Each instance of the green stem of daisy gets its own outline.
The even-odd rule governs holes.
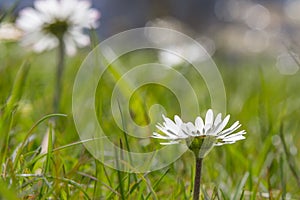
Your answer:
[[[203,158],[198,158],[196,155],[196,166],[194,180],[194,187],[193,200],[199,200],[200,192],[201,175],[202,168],[202,164]]]
[[[56,75],[56,79],[53,103],[53,111],[54,113],[58,113],[59,111],[59,105],[61,93],[62,85],[62,78],[64,66],[65,54],[65,48],[64,43],[62,38],[59,38],[58,56],[57,68]]]

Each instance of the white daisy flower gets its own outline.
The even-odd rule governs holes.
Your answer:
[[[9,23],[0,23],[0,42],[3,41],[17,41],[22,35],[22,31],[15,27],[13,24]]]
[[[30,46],[36,52],[40,52],[52,49],[59,45],[60,38],[64,43],[65,48],[68,55],[73,55],[76,53],[77,47],[83,47],[90,44],[90,38],[84,33],[84,29],[91,28],[95,28],[98,26],[97,21],[100,17],[100,13],[96,9],[92,9],[89,1],[82,0],[38,0],[34,2],[34,8],[29,7],[21,10],[20,15],[15,24],[25,33],[21,43],[25,46]]]
[[[161,134],[154,132],[152,137],[164,140],[167,140],[167,142],[161,142],[162,145],[176,144],[182,142],[182,141],[186,142],[190,149],[197,152],[196,153],[199,157],[203,157],[211,150],[213,146],[219,146],[225,144],[231,144],[246,138],[243,135],[247,133],[243,130],[233,133],[242,125],[237,121],[227,129],[224,129],[228,123],[231,115],[227,115],[222,121],[222,114],[220,113],[214,118],[213,110],[209,109],[206,114],[205,121],[201,117],[197,117],[194,124],[190,122],[184,123],[176,114],[173,121],[163,115],[164,120],[163,124],[158,124],[157,127],[163,134]]]

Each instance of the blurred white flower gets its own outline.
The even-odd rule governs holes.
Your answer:
[[[231,144],[243,139],[245,139],[244,134],[247,134],[244,130],[234,133],[241,125],[237,120],[230,128],[224,129],[230,119],[230,115],[227,115],[222,121],[222,115],[223,114],[219,113],[214,120],[213,110],[209,109],[206,114],[205,121],[200,117],[197,117],[194,124],[190,122],[184,123],[176,114],[174,118],[174,122],[168,118],[163,115],[164,120],[163,124],[158,124],[157,127],[163,134],[161,134],[154,132],[152,137],[164,140],[167,140],[167,142],[160,143],[164,145],[175,144],[185,141],[191,150],[197,149],[199,157],[203,157],[210,151],[213,146],[219,146],[225,144]]]
[[[4,23],[0,24],[0,41],[15,41],[19,40],[22,35],[22,31],[20,30],[12,24],[10,23]]]
[[[167,51],[160,51],[158,55],[159,62],[166,65],[171,67],[182,64],[185,60],[185,58],[187,62],[197,62],[206,60],[210,58],[209,54],[206,51],[199,43],[199,45],[193,44],[180,44],[176,45],[171,45],[166,48],[171,50],[171,52]]]
[[[52,49],[58,46],[60,38],[64,42],[65,48],[68,55],[75,55],[77,47],[83,47],[90,44],[90,40],[88,36],[84,34],[84,29],[91,28],[95,28],[98,26],[97,22],[101,14],[95,9],[91,8],[91,5],[89,1],[82,0],[38,0],[34,2],[34,8],[26,8],[20,11],[20,15],[15,24],[25,33],[21,43],[25,46],[30,46],[36,52],[40,52]]]

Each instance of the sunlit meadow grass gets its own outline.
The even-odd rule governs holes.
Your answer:
[[[194,160],[191,152],[186,152],[180,159],[163,169],[143,174],[131,174],[117,171],[105,166],[91,156],[80,142],[72,119],[71,100],[73,83],[78,69],[88,50],[81,50],[78,55],[67,59],[63,82],[63,89],[61,101],[61,112],[67,116],[56,115],[58,126],[55,130],[55,138],[49,138],[48,154],[40,155],[43,136],[53,128],[48,123],[52,113],[52,103],[55,74],[55,51],[41,54],[30,54],[14,43],[0,43],[0,99],[1,109],[0,113],[1,161],[0,199],[148,199],[191,199]],[[298,150],[300,143],[299,125],[300,119],[300,98],[298,93],[300,82],[297,74],[293,76],[284,76],[278,73],[273,63],[265,59],[253,61],[246,59],[238,64],[233,64],[224,59],[217,57],[215,59],[223,77],[227,96],[227,108],[234,121],[239,120],[247,132],[247,139],[236,144],[214,149],[206,159],[202,175],[202,189],[201,194],[204,199],[300,199],[300,158]],[[165,107],[168,115],[180,114],[179,104],[170,91],[157,85],[149,85],[139,89],[131,100],[132,115],[138,124],[148,124],[147,109],[152,104],[157,102]],[[115,126],[109,110],[110,94],[117,77],[108,69],[98,87],[97,104],[99,119],[109,137],[115,144],[127,149],[124,133]],[[156,57],[154,52],[143,51],[122,57],[117,64],[121,67],[146,62],[149,57]],[[203,81],[203,85],[196,86],[201,105],[199,107],[203,114],[210,106],[210,97]],[[162,147],[152,138],[149,144],[134,143],[133,138],[127,138],[132,151],[135,145],[144,145],[145,150],[154,150]],[[202,78],[193,74],[190,66],[176,67],[192,82]],[[142,106],[139,99],[145,100]],[[23,142],[23,148],[19,150]]]

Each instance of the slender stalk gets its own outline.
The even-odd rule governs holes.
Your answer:
[[[65,48],[64,43],[62,38],[59,39],[58,56],[58,60],[57,65],[55,89],[54,93],[53,106],[53,111],[54,113],[58,113],[59,111],[59,105],[61,93],[62,85],[62,78],[64,66],[65,54]]]
[[[200,158],[196,157],[196,166],[194,180],[194,187],[193,200],[199,200],[200,192],[201,175],[202,167],[202,162],[203,158]]]

